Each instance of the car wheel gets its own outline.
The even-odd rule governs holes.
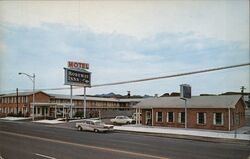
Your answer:
[[[94,132],[97,133],[99,132],[98,129],[94,129]]]
[[[128,122],[127,120],[126,124],[130,124],[129,120]]]
[[[82,127],[80,126],[78,126],[78,131],[82,131]]]

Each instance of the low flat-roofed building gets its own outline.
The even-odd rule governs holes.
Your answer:
[[[187,128],[211,129],[218,130],[233,130],[240,127],[244,126],[245,120],[245,109],[246,105],[244,101],[240,95],[223,95],[221,96],[194,96],[190,99],[187,99]],[[142,119],[141,120],[142,124],[147,125],[185,128],[185,107],[184,100],[180,99],[180,97],[161,97],[159,98],[154,98],[146,99],[135,105],[134,108],[141,112]]]

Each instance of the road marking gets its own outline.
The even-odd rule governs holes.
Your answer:
[[[151,144],[146,144],[134,142],[121,140],[108,140],[112,142],[113,141],[122,143],[126,143],[136,145],[144,146],[148,146]]]
[[[115,149],[111,148],[107,148],[103,147],[95,146],[84,144],[75,143],[64,141],[53,139],[44,138],[40,137],[27,135],[23,134],[14,133],[12,132],[0,131],[0,133],[8,135],[16,136],[26,138],[38,140],[44,141],[57,143],[61,144],[65,144],[78,147],[93,149],[99,150],[112,152],[117,153],[121,153],[129,155],[143,157],[159,159],[170,159],[166,157],[152,155],[148,154],[138,153],[139,152],[134,152],[123,150]]]
[[[49,156],[37,153],[34,153],[35,155],[46,158],[51,159],[56,159],[56,158]]]

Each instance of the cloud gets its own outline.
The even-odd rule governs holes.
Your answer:
[[[204,36],[197,36],[195,32],[179,33],[174,33],[164,32],[156,34],[148,38],[140,39],[126,35],[117,33],[96,33],[88,29],[79,31],[77,27],[66,27],[60,24],[43,23],[41,27],[28,27],[9,24],[0,26],[4,30],[9,33],[2,37],[6,49],[2,50],[5,54],[4,60],[2,73],[9,76],[0,76],[2,90],[16,89],[16,87],[28,89],[30,82],[20,78],[17,74],[19,72],[36,73],[37,77],[37,88],[47,88],[62,87],[64,78],[63,67],[65,67],[68,60],[80,61],[90,63],[90,70],[92,73],[92,84],[106,83],[144,78],[155,76],[168,75],[220,66],[249,62],[248,55],[249,48],[244,46],[241,42],[235,42],[219,40],[215,38],[208,38]],[[138,94],[150,93],[152,94],[167,91],[178,91],[180,83],[184,83],[188,82],[196,88],[195,94],[203,91],[214,92],[221,90],[238,90],[235,83],[240,85],[249,83],[245,77],[232,80],[227,80],[231,75],[241,77],[243,73],[231,72],[229,71],[214,75],[208,73],[206,76],[198,75],[173,79],[154,81],[150,82],[116,86],[108,88],[92,88],[88,91],[94,94],[101,90],[103,93],[112,91],[117,92],[125,92],[129,89]],[[218,83],[225,83],[225,79],[227,84],[223,85],[218,85]],[[216,76],[224,77],[218,79]],[[249,73],[245,70],[244,73]]]
[[[247,46],[249,43],[249,1],[245,0],[239,1],[234,1],[223,0],[219,1],[146,1],[148,2],[140,1],[38,1],[0,1],[0,8],[1,11],[0,18],[1,23],[8,23],[26,26],[27,27],[36,27],[40,26],[44,23],[55,23],[67,26],[77,27],[80,30],[88,28],[97,33],[111,33],[115,32],[120,34],[124,34],[137,37],[141,39],[147,37],[163,32],[179,33],[194,32],[199,35],[209,37],[220,40],[233,41],[239,41],[244,42]]]

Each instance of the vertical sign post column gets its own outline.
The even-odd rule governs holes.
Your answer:
[[[188,127],[187,123],[188,125],[188,119],[187,104],[187,99],[190,99],[191,97],[191,86],[187,84],[183,84],[181,85],[180,86],[180,99],[184,100],[185,102],[185,128],[186,128]]]
[[[73,104],[72,100],[73,96],[72,98],[72,85],[70,85],[70,118],[72,118],[72,102]]]
[[[86,118],[86,87],[84,87],[84,118]]]

